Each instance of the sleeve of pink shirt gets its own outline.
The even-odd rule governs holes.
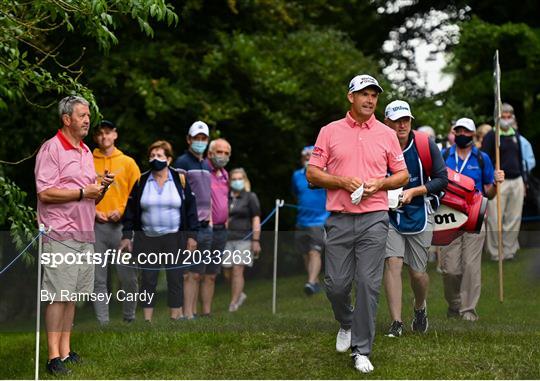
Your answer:
[[[323,169],[327,166],[327,162],[329,153],[329,138],[327,128],[323,127],[320,131],[318,136],[312,153],[310,159],[309,164]]]
[[[388,139],[389,143],[389,147],[387,153],[387,157],[388,167],[391,173],[395,173],[402,170],[406,169],[406,165],[401,147],[400,147],[398,139],[394,132],[392,130],[392,136]]]
[[[36,190],[38,194],[41,192],[54,187],[58,187],[60,181],[60,177],[58,165],[58,155],[57,148],[52,144],[45,143],[42,147],[37,156],[36,161],[35,168]]]

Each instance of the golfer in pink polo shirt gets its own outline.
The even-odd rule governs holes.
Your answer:
[[[376,119],[374,115],[379,94],[383,91],[376,79],[368,75],[359,75],[350,80],[348,97],[351,107],[345,118],[332,122],[321,129],[305,175],[312,184],[328,189],[326,207],[331,214],[326,223],[327,237],[325,263],[325,283],[327,296],[331,303],[335,318],[340,324],[336,342],[336,351],[345,352],[352,347],[352,355],[355,368],[361,372],[368,373],[374,369],[369,359],[375,334],[375,324],[378,299],[383,273],[386,243],[388,232],[388,209],[387,190],[398,188],[407,184],[409,175],[397,137],[394,131]],[[356,287],[356,302],[354,308],[351,303],[351,292],[354,279]]]

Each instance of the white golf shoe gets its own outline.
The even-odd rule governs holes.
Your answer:
[[[354,363],[354,367],[359,371],[363,373],[368,373],[373,372],[374,368],[368,357],[363,355],[355,353],[351,355],[353,358]]]
[[[351,346],[351,329],[347,330],[340,328],[337,334],[336,341],[336,351],[342,353],[348,351]]]

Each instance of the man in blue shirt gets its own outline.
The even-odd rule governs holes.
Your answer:
[[[475,308],[480,297],[481,285],[481,254],[486,235],[484,226],[479,234],[465,233],[456,239],[449,245],[441,248],[441,267],[443,274],[444,293],[449,306],[447,317],[460,317],[464,320],[475,321],[479,318]],[[474,122],[468,118],[460,118],[455,124],[453,128],[455,136],[455,144],[448,148],[448,151],[443,153],[447,167],[471,178],[475,181],[475,187],[491,200],[496,194],[496,186],[504,181],[504,170],[494,171],[491,160],[487,154],[481,151],[473,145],[473,137],[476,130]]]
[[[324,225],[329,214],[326,210],[326,190],[321,188],[319,189],[310,189],[306,177],[306,167],[314,147],[312,146],[305,146],[301,153],[301,157],[302,167],[294,172],[292,178],[292,191],[296,198],[299,207],[297,217],[295,236],[295,245],[298,252],[302,253],[306,269],[308,273],[308,280],[304,287],[304,291],[307,295],[311,295],[320,292],[321,289],[318,278],[321,268],[321,254],[323,253],[325,237]]]

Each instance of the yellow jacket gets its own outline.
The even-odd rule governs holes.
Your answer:
[[[110,156],[104,156],[97,147],[93,152],[94,163],[98,181],[104,176],[105,170],[115,175],[114,181],[110,186],[101,202],[95,207],[99,211],[108,214],[117,209],[123,216],[129,195],[135,182],[140,178],[141,173],[135,161],[130,157],[122,153],[119,149],[115,148],[113,152]]]

